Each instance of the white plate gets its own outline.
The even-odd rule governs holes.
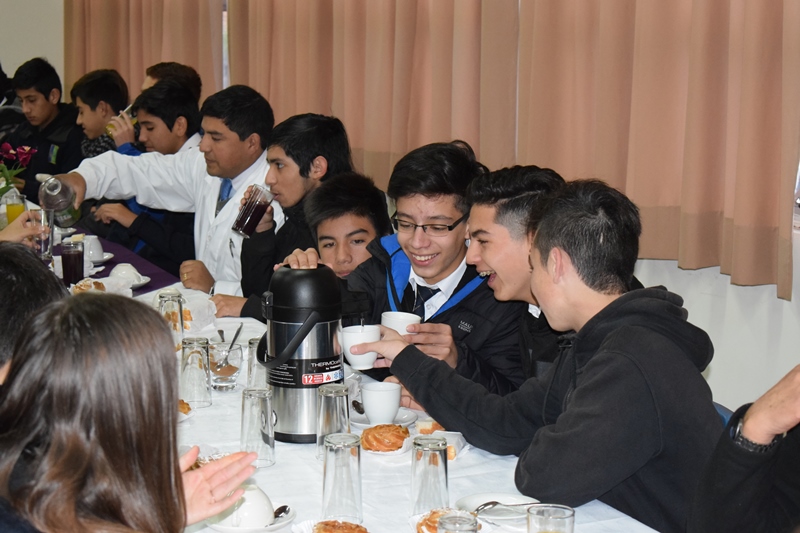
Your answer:
[[[109,252],[104,252],[102,258],[97,260],[91,260],[93,264],[101,264],[106,262],[114,257],[114,254]]]
[[[398,413],[393,422],[394,424],[403,426],[404,427],[408,427],[417,420],[417,414],[409,409],[400,406]],[[352,426],[363,429],[376,425],[374,424],[370,424],[366,414],[360,414],[352,410],[350,411],[350,421]]]
[[[472,512],[480,505],[486,502],[492,501],[496,501],[507,504],[528,503],[539,503],[538,500],[520,494],[508,493],[480,493],[461,498],[455,504],[456,508]],[[480,513],[480,517],[490,520],[524,520],[527,516],[527,507],[523,506],[513,507],[507,507],[499,506]]]
[[[131,289],[137,289],[145,285],[150,282],[151,278],[147,276],[142,276],[142,278],[140,282],[133,282],[131,285]]]
[[[221,525],[215,522],[215,516],[207,520],[207,524],[214,530],[224,533],[260,533],[280,530],[289,525],[295,519],[296,515],[294,508],[290,508],[289,513],[280,518],[270,525],[263,528],[245,528]],[[282,504],[275,504],[276,509]]]
[[[76,232],[76,228],[72,227],[67,228],[63,228],[59,226],[55,226],[55,231],[61,234],[62,235],[71,235],[75,233]]]

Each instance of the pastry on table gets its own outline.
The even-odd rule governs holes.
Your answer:
[[[179,403],[178,406],[179,412],[185,415],[189,415],[188,414],[191,410],[191,408],[189,404],[183,400],[179,399]]]
[[[443,431],[446,429],[444,427],[432,418],[425,418],[427,419],[417,420],[416,425],[417,429],[421,435],[426,435],[431,434],[435,431]]]
[[[323,521],[316,524],[313,529],[313,533],[368,533],[368,530],[362,526],[348,522],[343,522],[335,520],[329,520],[327,521]]]
[[[361,439],[362,448],[369,451],[384,452],[389,452],[399,450],[409,436],[408,429],[399,425],[391,424],[381,424],[365,429],[362,434]]]

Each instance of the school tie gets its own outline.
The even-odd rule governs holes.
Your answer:
[[[421,317],[424,322],[425,318],[425,303],[441,290],[438,288],[434,288],[421,285],[417,285],[414,307],[412,312]]]
[[[232,193],[232,180],[230,179],[221,178],[221,183],[219,191],[218,201],[217,202],[215,216],[218,215],[221,210],[226,204],[230,198]]]

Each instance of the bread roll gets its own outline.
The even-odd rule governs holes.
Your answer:
[[[326,521],[323,521],[316,524],[313,529],[313,533],[368,533],[368,530],[362,526],[352,523],[333,520]]]
[[[403,446],[405,439],[409,437],[409,432],[407,428],[398,425],[390,424],[380,424],[364,430],[361,437],[362,448],[369,451],[386,452],[399,450]]]

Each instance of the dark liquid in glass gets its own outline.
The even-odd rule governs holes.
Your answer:
[[[66,250],[62,252],[63,282],[68,286],[74,284],[83,279],[83,250]]]
[[[269,204],[268,202],[255,202],[244,205],[231,229],[244,237],[250,237],[254,232],[258,224],[264,215]]]

